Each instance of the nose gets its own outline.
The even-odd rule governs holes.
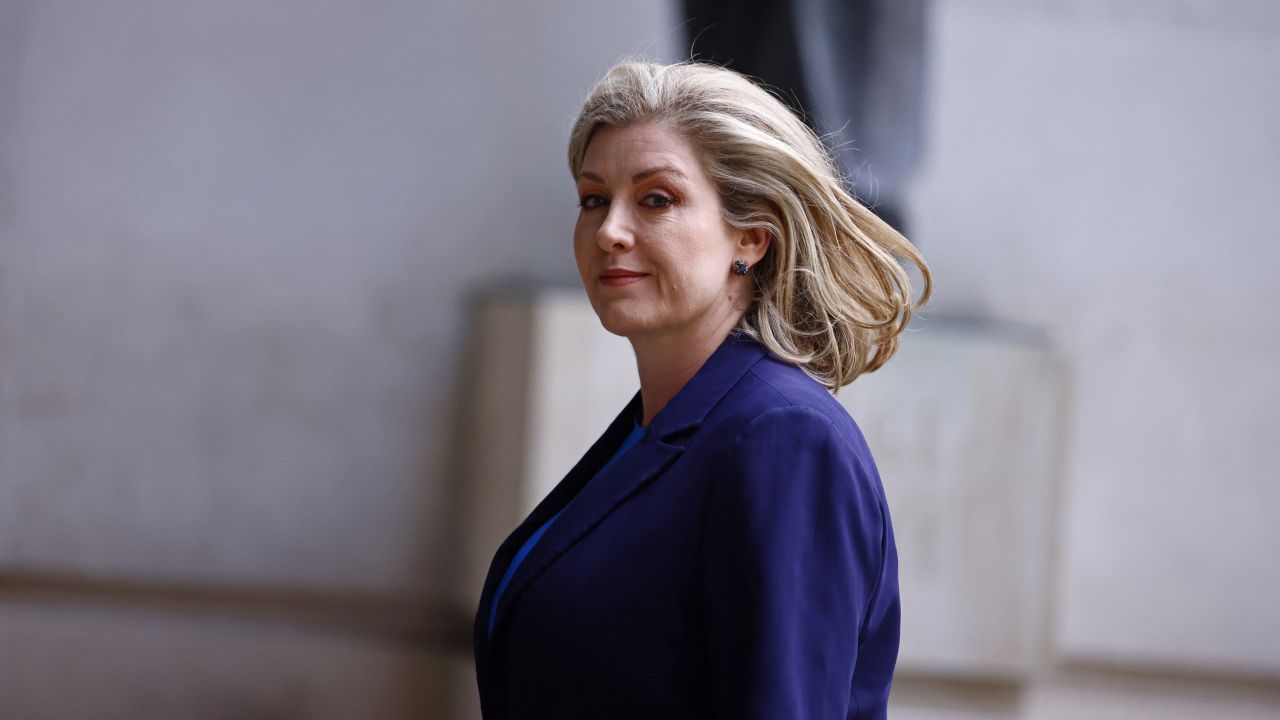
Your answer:
[[[634,244],[634,233],[631,225],[631,221],[621,203],[612,203],[609,207],[605,218],[598,228],[596,234],[597,245],[607,253],[612,252],[629,250]]]

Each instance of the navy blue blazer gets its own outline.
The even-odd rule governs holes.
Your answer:
[[[882,486],[864,437],[843,407],[815,380],[735,331],[652,421],[637,445],[593,478],[631,428],[642,401],[638,392],[589,451],[497,550],[484,587],[473,630],[476,670],[483,718],[663,718],[790,719],[883,718],[898,649],[900,616],[896,551]],[[564,511],[520,565],[500,599],[492,637],[486,632],[489,602],[516,550],[531,533],[563,507]]]

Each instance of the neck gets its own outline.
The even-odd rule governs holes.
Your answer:
[[[741,312],[719,320],[712,328],[700,328],[696,331],[652,336],[634,336],[630,338],[636,357],[644,414],[642,425],[647,427],[651,421],[695,374],[722,343],[743,316]]]

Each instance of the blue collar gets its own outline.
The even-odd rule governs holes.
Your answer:
[[[664,440],[699,426],[707,415],[752,366],[767,354],[765,348],[753,339],[736,331],[732,331],[695,374],[652,420],[649,426]],[[637,392],[606,433],[606,438],[615,434],[623,435],[631,429],[617,427],[621,420],[642,413],[641,395]],[[614,437],[615,444],[621,437]]]
[[[525,539],[545,522],[563,511],[563,516],[553,523],[513,574],[495,610],[494,639],[504,631],[504,618],[512,604],[518,602],[523,589],[568,547],[596,527],[600,520],[681,455],[690,430],[695,429],[753,365],[766,356],[767,351],[757,342],[735,331],[731,332],[695,374],[653,419],[630,452],[625,467],[604,467],[624,438],[639,428],[642,399],[638,391],[601,436],[559,484],[539,504],[499,549],[494,564],[506,568]],[[478,664],[491,662],[490,635],[480,613],[475,625],[474,646]],[[482,607],[488,607],[496,591],[500,574],[490,573],[481,598]]]

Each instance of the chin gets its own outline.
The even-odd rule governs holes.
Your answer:
[[[627,337],[645,332],[650,326],[644,320],[625,313],[609,310],[602,312],[597,311],[597,316],[603,328],[610,333],[618,336]]]
[[[628,337],[641,331],[643,328],[635,323],[624,321],[611,320],[601,317],[600,319],[601,325],[606,331],[612,334],[623,337]]]

